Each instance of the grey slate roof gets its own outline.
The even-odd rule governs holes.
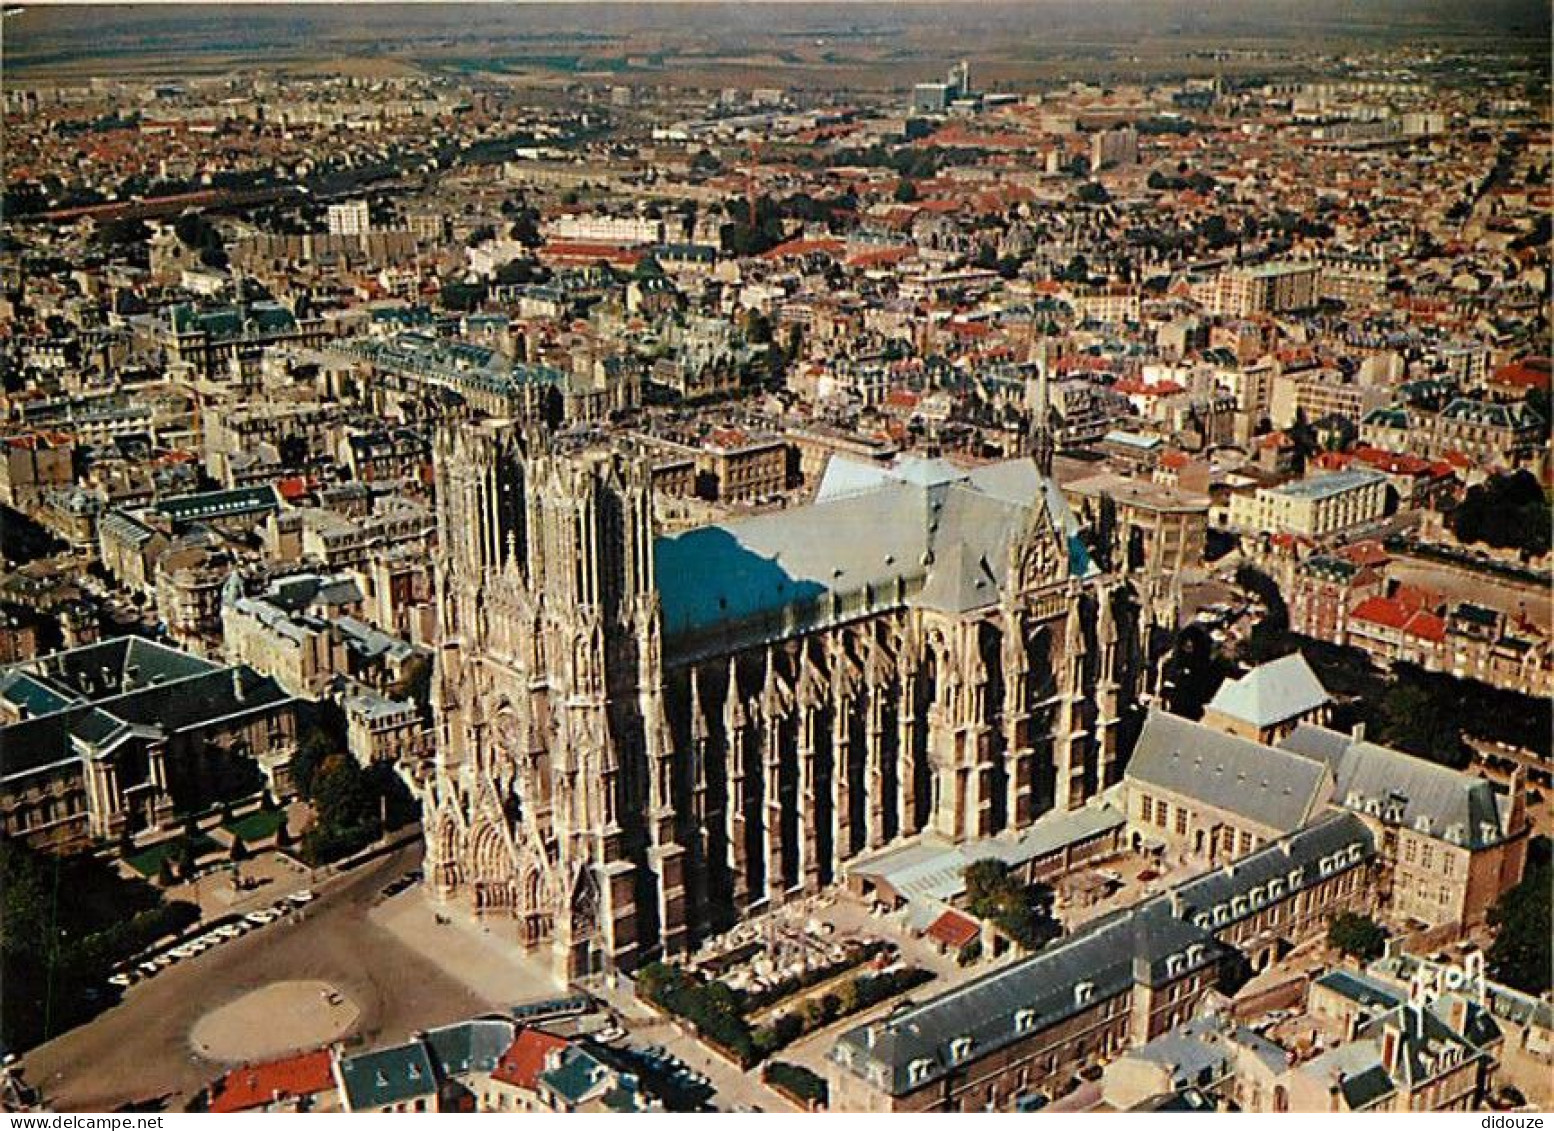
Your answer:
[[[265,485],[207,492],[161,499],[147,508],[176,523],[183,523],[261,513],[280,509],[279,497],[272,486]]]
[[[1326,764],[1336,776],[1344,754],[1355,739],[1351,736],[1320,725],[1305,722],[1297,724],[1293,731],[1277,743],[1278,747]]]
[[[1008,569],[1009,547],[1039,505],[1052,516],[1059,544],[1054,548],[1067,575],[1084,577],[1096,570],[1078,536],[1078,525],[1055,483],[1042,477],[1031,460],[1013,460],[968,471],[938,460],[910,459],[890,468],[832,457],[814,504],[658,538],[655,547],[655,568],[666,638],[752,629],[782,633],[786,618],[837,619],[904,605],[960,612],[996,604]]]
[[[424,1040],[437,1064],[446,1076],[459,1076],[474,1072],[491,1072],[513,1042],[517,1029],[515,1022],[498,1019],[476,1019],[427,1031]]]
[[[1498,843],[1506,834],[1494,787],[1486,780],[1386,747],[1320,728],[1301,726],[1279,745],[1310,758],[1324,758],[1343,743],[1337,766],[1333,801],[1342,806],[1466,848],[1479,849]]]
[[[1257,666],[1238,679],[1224,681],[1208,705],[1209,709],[1246,722],[1258,728],[1271,727],[1316,710],[1330,702],[1328,694],[1301,653],[1295,652],[1276,660]]]
[[[1125,774],[1131,781],[1190,797],[1234,813],[1280,834],[1303,825],[1331,796],[1332,778],[1326,767],[1298,754],[1220,732],[1211,727],[1153,709],[1146,719]]]
[[[1225,951],[1213,934],[1256,912],[1271,899],[1310,887],[1374,856],[1374,842],[1363,821],[1349,813],[1333,813],[1319,819],[1309,827],[1262,848],[1230,867],[1190,880],[1170,893],[1095,921],[1028,958],[995,971],[875,1024],[856,1027],[838,1038],[831,1055],[843,1068],[898,1096],[939,1079],[958,1064],[1014,1042],[1109,997],[1124,993],[1139,979],[1154,984],[1217,960]],[[968,1058],[956,1059],[953,1042],[962,1037],[971,1039]],[[1076,999],[1076,986],[1090,985],[1089,1004]],[[1029,1009],[1031,1030],[1021,1030],[1021,1015]]]
[[[964,891],[964,869],[969,863],[991,857],[1015,866],[1104,834],[1126,823],[1123,814],[1109,805],[1098,801],[1072,810],[1050,812],[1039,818],[1017,836],[988,837],[953,845],[927,836],[850,863],[847,868],[849,874],[879,878],[905,899],[948,902]]]
[[[1209,1086],[1229,1070],[1232,1048],[1220,1038],[1221,1023],[1215,1018],[1198,1018],[1175,1027],[1125,1055],[1130,1058],[1157,1065],[1169,1072],[1174,1091],[1196,1085]]]
[[[1375,853],[1374,837],[1363,821],[1351,813],[1330,812],[1305,827],[1221,868],[1189,879],[1174,889],[1173,895],[1180,900],[1181,913],[1205,929],[1222,930],[1250,916],[1271,900],[1314,885],[1370,859]]]
[[[121,638],[53,655],[11,669],[0,683],[21,669],[57,689],[66,689],[76,696],[63,708],[0,728],[0,780],[31,773],[107,748],[126,737],[178,734],[227,717],[284,706],[293,700],[274,680],[245,667],[225,668],[138,638]]]
[[[1339,1085],[1350,1110],[1364,1110],[1402,1088],[1417,1089],[1438,1076],[1443,1069],[1431,1066],[1447,1047],[1458,1051],[1454,1064],[1488,1055],[1486,1050],[1500,1040],[1503,1032],[1487,1011],[1470,1000],[1465,1002],[1463,1031],[1454,1030],[1448,1020],[1455,995],[1439,998],[1423,1009],[1407,1004],[1397,1006],[1361,1026],[1355,1040],[1336,1047],[1300,1067],[1300,1071],[1324,1080],[1342,1072]],[[1389,1028],[1399,1034],[1397,1061],[1392,1065],[1382,1061],[1383,1034]]]
[[[1367,1009],[1389,1010],[1403,1003],[1404,997],[1394,988],[1366,974],[1336,968],[1315,980],[1317,984],[1336,992]]]
[[[1162,974],[1167,958],[1184,963],[1183,970],[1200,967],[1218,959],[1224,951],[1204,932],[1170,914],[1170,905],[1157,901],[1098,920],[1079,932],[1012,966],[1004,967],[881,1022],[856,1028],[839,1037],[831,1057],[884,1090],[898,1096],[938,1079],[962,1063],[1022,1039],[1026,1032],[1045,1028],[1132,988],[1137,974],[1154,981]],[[965,1056],[956,1056],[956,1041],[963,1038],[971,1041]]]

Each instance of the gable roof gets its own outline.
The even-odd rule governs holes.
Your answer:
[[[416,1098],[436,1095],[438,1083],[433,1065],[426,1047],[420,1040],[368,1052],[343,1060],[339,1066],[340,1078],[349,1111],[370,1110]]]
[[[511,1045],[516,1027],[513,1022],[499,1019],[476,1019],[431,1030],[424,1035],[424,1040],[436,1062],[446,1076],[457,1076],[475,1072],[489,1072],[495,1067]]]
[[[1316,760],[1330,762],[1335,750],[1341,749],[1336,765],[1336,782],[1332,798],[1338,805],[1473,850],[1490,846],[1504,839],[1505,831],[1494,789],[1490,781],[1384,746],[1318,727],[1299,727],[1280,744],[1280,748]]]
[[[499,1059],[491,1074],[494,1079],[531,1091],[536,1091],[540,1074],[545,1070],[548,1057],[569,1047],[569,1041],[540,1029],[522,1029]]]
[[[848,1071],[897,1096],[933,1083],[966,1061],[955,1053],[958,1039],[968,1039],[973,1058],[1018,1041],[1034,1029],[1044,1029],[1130,989],[1136,981],[1157,985],[1221,959],[1225,949],[1213,935],[1256,913],[1272,899],[1289,897],[1373,857],[1374,841],[1364,822],[1351,813],[1332,813],[1228,866],[1198,877],[1141,904],[1095,920],[1043,950],[919,1004],[840,1035],[830,1057]]]
[[[951,949],[959,949],[965,947],[980,936],[981,930],[976,921],[953,909],[946,909],[928,928],[926,932],[927,936]]]
[[[655,543],[655,572],[661,599],[666,643],[712,634],[790,633],[795,622],[833,620],[904,605],[958,612],[994,605],[1007,579],[1010,547],[1042,508],[1050,518],[1060,575],[1086,577],[1097,570],[1079,538],[1079,526],[1056,484],[1023,458],[966,471],[941,460],[907,459],[892,467],[861,463],[833,456],[813,504],[660,537]]]
[[[1287,833],[1301,827],[1332,796],[1332,776],[1326,766],[1302,755],[1218,731],[1211,727],[1157,710],[1150,710],[1125,773],[1129,780],[1204,802],[1236,814],[1275,833]]]
[[[230,1113],[251,1110],[282,1099],[308,1096],[333,1089],[332,1058],[328,1049],[314,1051],[233,1069],[215,1081],[210,1090],[209,1111],[216,1113]]]
[[[1297,651],[1254,668],[1238,679],[1224,681],[1208,705],[1208,709],[1260,728],[1275,726],[1319,709],[1330,702],[1329,695],[1301,653]]]

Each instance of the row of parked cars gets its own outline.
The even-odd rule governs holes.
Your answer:
[[[390,882],[381,889],[379,894],[381,898],[386,899],[394,896],[421,881],[423,874],[422,870],[418,868],[405,873]]]
[[[109,985],[122,990],[143,979],[152,977],[180,961],[190,958],[279,919],[312,901],[315,896],[311,890],[303,889],[277,900],[270,906],[212,924],[204,934],[170,947],[136,962],[128,964],[108,978]]]

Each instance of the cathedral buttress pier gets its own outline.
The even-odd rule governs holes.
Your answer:
[[[850,859],[914,834],[954,841],[1019,832],[1048,810],[1074,808],[1119,777],[1118,746],[1136,721],[1155,631],[1137,582],[1102,570],[1053,482],[1028,458],[966,470],[938,461],[910,460],[890,468],[833,459],[812,505],[659,537],[654,531],[647,470],[618,453],[522,441],[498,424],[465,425],[438,440],[442,546],[438,591],[446,634],[435,684],[442,742],[425,786],[428,881],[439,895],[515,921],[517,942],[552,952],[558,973],[573,977],[675,953],[750,913],[839,881]]]

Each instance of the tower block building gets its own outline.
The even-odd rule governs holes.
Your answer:
[[[480,914],[511,919],[516,942],[549,953],[562,978],[622,968],[683,949],[748,914],[837,881],[850,858],[918,833],[951,841],[1019,832],[1049,810],[1074,808],[1121,777],[1120,759],[1142,719],[1140,699],[1176,626],[1165,580],[1108,569],[1120,556],[1080,528],[1053,480],[1029,457],[968,470],[922,458],[886,467],[833,458],[812,504],[668,535],[656,534],[647,466],[620,452],[564,438],[522,437],[500,421],[451,426],[436,442],[441,550],[436,580],[444,634],[433,688],[440,731],[436,761],[421,775],[428,883],[438,898],[468,900]]]

